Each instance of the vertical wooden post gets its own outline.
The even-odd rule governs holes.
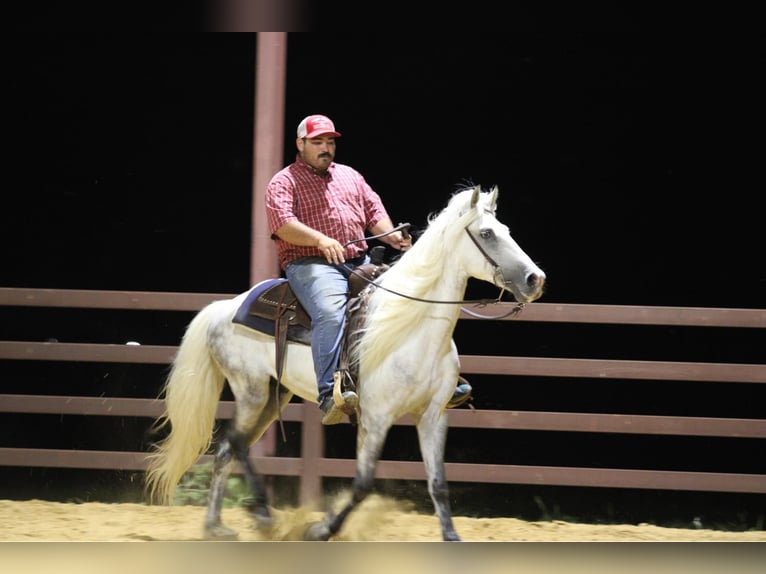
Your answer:
[[[264,208],[265,190],[272,176],[284,166],[283,150],[284,144],[284,102],[285,96],[287,32],[259,32],[257,41],[253,161],[252,183],[253,187],[250,277],[252,285],[266,279],[278,277],[280,272],[276,254],[271,241]]]
[[[284,128],[284,112],[287,32],[258,32],[257,36],[256,55],[254,133],[252,187],[251,246],[250,277],[251,285],[267,279],[278,277],[280,272],[277,258],[269,233],[264,206],[265,191],[271,177],[283,166]],[[276,430],[273,424],[250,450],[250,456],[273,456],[276,450]]]
[[[253,165],[253,189],[251,247],[251,285],[267,279],[279,277],[280,269],[266,220],[264,205],[266,188],[272,176],[284,166],[284,112],[286,68],[287,32],[259,32],[257,44]],[[300,504],[308,504],[317,500],[321,493],[321,477],[312,463],[323,456],[323,446],[324,434],[317,410],[305,407],[307,411],[302,423],[302,449],[305,468],[300,478]],[[276,453],[277,427],[272,425],[250,451],[250,457],[272,456]]]

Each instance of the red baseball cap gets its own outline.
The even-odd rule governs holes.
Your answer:
[[[323,115],[310,115],[303,119],[297,127],[297,138],[313,138],[322,135],[330,135],[336,137],[342,136],[335,129],[333,122],[327,117]]]

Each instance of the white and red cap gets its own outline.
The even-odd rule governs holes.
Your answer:
[[[303,119],[297,127],[297,138],[312,138],[324,135],[329,135],[335,137],[342,136],[335,129],[333,122],[327,117],[323,115],[310,115]]]

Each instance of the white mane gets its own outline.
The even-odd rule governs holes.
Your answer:
[[[366,327],[352,338],[358,343],[351,354],[360,363],[369,368],[379,364],[397,348],[401,346],[402,336],[421,323],[427,314],[433,314],[433,310],[428,304],[412,300],[386,291],[388,289],[414,297],[426,298],[445,280],[446,274],[456,271],[444,268],[454,263],[455,253],[465,227],[477,218],[488,202],[490,193],[481,193],[476,206],[471,209],[471,199],[474,191],[472,187],[457,191],[441,212],[429,216],[427,229],[418,240],[381,278],[380,284],[386,289],[377,288],[371,298]],[[456,321],[461,308],[457,305],[446,306]],[[465,284],[459,295],[464,294]],[[444,344],[451,344],[449,337]]]

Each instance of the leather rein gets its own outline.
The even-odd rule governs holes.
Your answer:
[[[385,287],[368,278],[354,269],[349,271],[369,284],[395,295],[408,299],[421,302],[439,304],[455,304],[459,305],[472,304],[480,307],[500,303],[505,289],[501,288],[497,297],[493,299],[487,298],[472,300],[437,300],[421,298],[405,294]],[[380,238],[400,230],[406,239],[409,235],[410,223],[401,223],[389,231],[373,236],[352,240],[344,244],[344,247],[357,242]],[[517,314],[523,310],[526,304],[517,302],[510,312],[493,316],[482,315],[462,307],[462,311],[476,318],[485,319],[500,319]],[[503,277],[500,267],[497,263],[486,251],[466,226],[465,231],[485,258],[493,267],[497,276]]]

